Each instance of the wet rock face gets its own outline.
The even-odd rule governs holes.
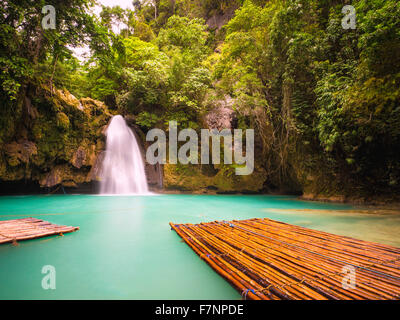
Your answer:
[[[90,145],[90,141],[84,141],[83,145],[79,146],[77,150],[74,153],[70,162],[74,167],[79,169],[83,167],[83,166],[87,166],[91,167],[95,164],[97,157],[97,153],[100,152],[96,150],[96,145]],[[97,149],[101,151],[102,148]]]
[[[102,163],[104,159],[105,155],[105,151],[100,151],[94,160],[92,167],[91,165],[91,170],[89,171],[87,180],[90,181],[98,181],[100,178]]]
[[[86,153],[83,147],[79,147],[75,153],[72,159],[72,163],[74,167],[78,168],[78,169],[82,167],[82,166],[85,162],[86,158]]]
[[[234,14],[235,11],[237,7],[236,6],[232,6],[227,9],[226,12],[218,13],[214,14],[213,16],[206,21],[206,23],[210,29],[214,29],[218,31],[231,19],[233,18]]]
[[[145,167],[146,176],[147,180],[149,186],[155,188],[162,188],[163,186],[163,169],[162,165],[151,165],[146,162]]]
[[[62,181],[62,170],[59,168],[56,168],[52,169],[50,173],[49,173],[40,181],[40,185],[43,187],[52,187],[61,183]]]
[[[232,98],[227,95],[224,100],[220,100],[215,102],[215,106],[210,112],[206,114],[205,119],[204,118],[206,124],[209,129],[216,129],[220,130],[227,129],[233,129],[235,126],[236,118],[236,114],[232,107],[234,102]]]
[[[64,165],[59,165],[53,168],[50,172],[45,175],[43,179],[39,182],[42,187],[48,187],[50,188],[62,184],[63,186],[74,187],[82,183],[89,182],[90,180],[87,174],[83,171],[75,170],[65,163]]]

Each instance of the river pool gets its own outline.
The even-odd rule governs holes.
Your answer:
[[[306,227],[400,247],[400,214],[375,214],[348,212],[352,207],[345,205],[300,201],[290,196],[188,195],[113,196],[80,195],[0,196],[0,220],[34,217],[58,224],[79,226],[80,230],[62,237],[56,236],[27,241],[21,241],[17,247],[7,244],[0,245],[0,299],[241,299],[240,295],[191,250],[169,226],[169,222],[180,223],[193,223],[223,220],[258,218],[265,217]],[[43,290],[41,284],[43,276],[41,272],[44,265],[53,265],[56,271],[56,290]]]

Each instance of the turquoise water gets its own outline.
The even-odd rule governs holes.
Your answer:
[[[50,196],[26,196],[0,197],[0,220],[35,217],[58,224],[79,226],[80,230],[61,237],[57,236],[21,242],[16,248],[9,244],[0,245],[0,299],[241,299],[240,295],[192,251],[170,228],[168,223],[193,223],[217,220],[245,219],[257,217],[266,217],[307,227],[356,237],[362,239],[400,246],[400,215],[349,214],[342,212],[350,206],[298,201],[294,197],[278,196],[243,196],[179,195],[130,196],[54,195]],[[44,275],[40,272],[45,264],[56,267],[56,290],[43,290],[40,284]],[[335,210],[329,212],[297,211],[292,209],[302,209]]]

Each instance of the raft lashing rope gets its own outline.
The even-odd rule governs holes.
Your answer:
[[[351,300],[382,300],[400,299],[400,248],[351,238],[310,229],[268,219],[252,219],[239,221],[219,221],[196,224],[170,224],[171,228],[203,259],[218,273],[240,292],[244,299],[263,300],[280,300],[284,299],[307,300],[324,300],[328,299]]]

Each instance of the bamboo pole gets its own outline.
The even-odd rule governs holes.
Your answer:
[[[170,222],[171,227],[194,251],[238,290],[250,299],[400,299],[400,249],[393,247],[309,229],[268,219],[251,219],[242,221],[216,221],[208,223],[176,225]],[[342,287],[345,266],[353,266],[356,271],[356,287],[349,291]]]
[[[12,243],[16,244],[18,241],[44,237],[52,235],[68,233],[73,232],[80,229],[77,227],[56,225],[46,221],[38,219],[32,218],[23,218],[25,219],[5,220],[0,222],[0,244],[12,242]]]

